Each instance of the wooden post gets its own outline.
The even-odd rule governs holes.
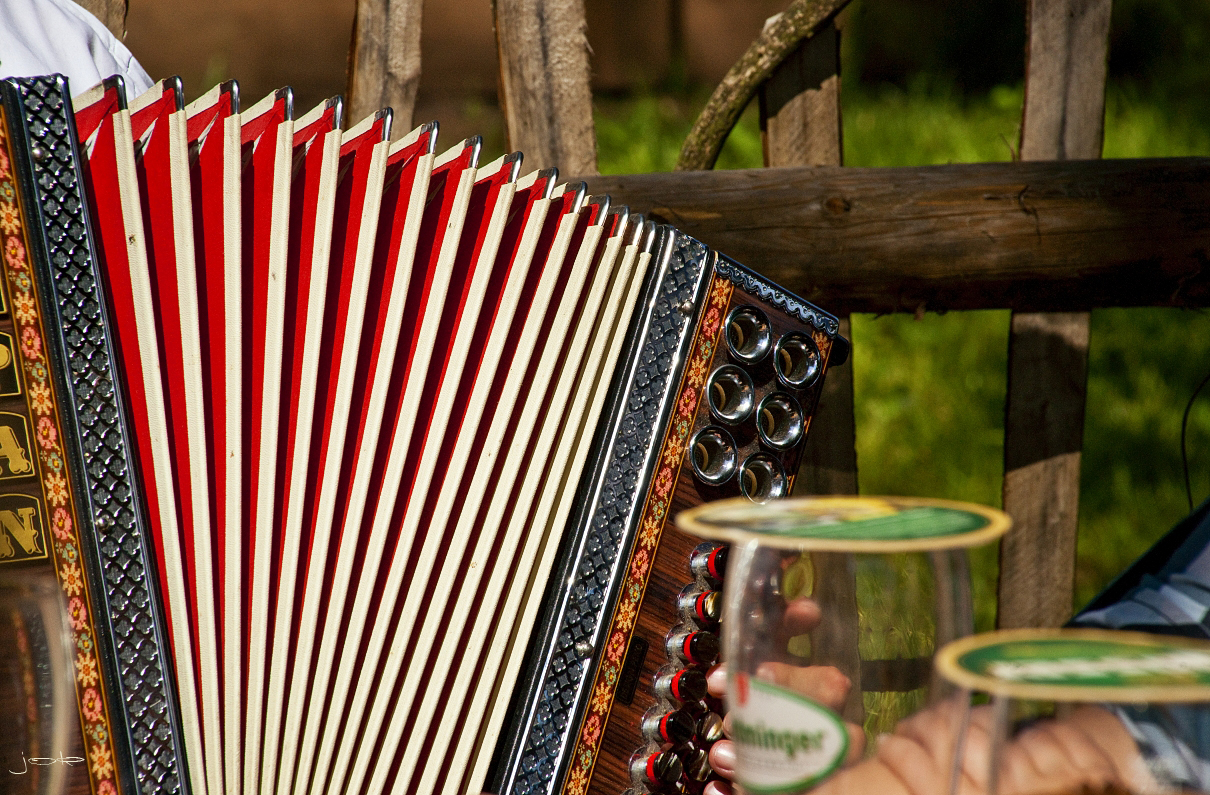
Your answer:
[[[762,132],[766,167],[801,166],[842,166],[842,136],[839,99],[840,81],[839,49],[840,31],[832,20],[814,36],[805,40],[778,66],[759,92]]]
[[[839,30],[831,22],[816,35],[803,41],[774,71],[758,92],[766,167],[841,166],[842,158],[839,89]],[[796,494],[857,494],[852,368],[851,363],[828,372],[795,483]],[[858,650],[859,628],[855,575],[850,554],[816,553],[811,556],[815,577],[815,594],[825,617],[812,635],[813,663],[836,666],[849,677],[853,685],[843,711],[845,718],[860,725],[864,719],[860,658]],[[841,318],[841,334],[850,336],[849,316]]]
[[[1078,513],[1080,454],[1082,443],[1089,332],[1088,312],[1053,314],[1014,314],[1011,322],[1005,444],[1004,509],[1013,517],[1014,527],[1002,542],[998,624],[1002,627],[1059,626],[1071,615]],[[1093,159],[1101,154],[1110,0],[1030,0],[1028,16],[1029,41],[1021,143],[1022,160]]]
[[[524,171],[557,166],[563,174],[591,175],[597,172],[596,147],[583,0],[496,0],[496,30],[500,62],[501,105],[504,113],[509,146],[524,153]]]
[[[421,62],[420,37],[422,14],[422,0],[357,0],[349,58],[348,87],[349,106],[347,116],[350,125],[385,107],[393,108],[392,137],[398,138],[410,131],[420,77]]]
[[[772,167],[811,166],[842,166],[842,139],[839,95],[840,81],[839,45],[840,33],[833,22],[800,45],[776,70],[760,91],[761,123],[766,165]],[[829,371],[816,415],[822,421],[813,423],[797,479],[796,492],[815,494],[857,494],[857,484],[852,369],[851,364]],[[850,319],[846,315],[841,318],[841,334],[850,337]]]
[[[120,39],[124,38],[126,33],[125,24],[128,7],[127,0],[75,0],[79,5],[91,13],[109,29],[114,35]]]

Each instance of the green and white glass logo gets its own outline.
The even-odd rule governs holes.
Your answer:
[[[1084,629],[1002,631],[966,638],[947,645],[936,655],[937,670],[949,680],[964,687],[1019,698],[1048,698],[1057,700],[1127,702],[1210,702],[1210,644],[1163,636]]]
[[[1210,684],[1210,651],[1160,646],[1148,648],[1108,641],[1054,639],[1000,644],[972,651],[960,658],[959,664],[971,670],[980,671],[998,679],[1041,684],[1063,684],[1075,686],[1122,686],[1168,684]]]
[[[745,498],[721,500],[694,507],[679,514],[676,521],[681,529],[703,537],[740,543],[757,537],[766,546],[800,550],[827,550],[872,553],[889,553],[961,548],[988,543],[1000,537],[1010,525],[1010,519],[1000,511],[968,503],[905,497],[856,497],[817,496],[778,500],[763,504],[754,504]]]
[[[763,795],[779,795],[803,791],[827,776],[841,764],[848,750],[849,736],[840,718],[828,709],[787,689],[737,673],[730,676],[732,738],[737,750],[736,781],[751,792]]]

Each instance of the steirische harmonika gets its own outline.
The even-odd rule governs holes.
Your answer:
[[[4,300],[0,336],[0,562],[55,572],[69,608],[79,720],[74,747],[41,754],[83,760],[69,766],[76,792],[217,795],[504,792],[516,795],[699,791],[711,775],[705,752],[721,735],[720,706],[705,694],[703,672],[718,656],[715,628],[726,549],[698,545],[670,526],[675,512],[707,499],[743,494],[760,501],[788,493],[826,369],[848,356],[836,319],[691,238],[558,181],[553,169],[523,175],[519,153],[481,165],[478,138],[438,153],[436,124],[391,142],[389,110],[343,129],[339,99],[296,118],[289,89],[244,108],[232,82],[185,106],[179,81],[167,81],[128,103],[118,80],[71,99],[65,79],[4,80],[0,189]]]

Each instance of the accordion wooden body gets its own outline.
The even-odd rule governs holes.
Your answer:
[[[558,181],[552,169],[521,176],[519,154],[480,166],[477,138],[439,154],[434,124],[391,143],[389,110],[343,131],[338,99],[296,119],[288,89],[242,111],[236,85],[227,83],[185,108],[179,82],[167,81],[128,104],[116,80],[71,101],[63,77],[4,80],[0,151],[0,238],[4,248],[0,364],[0,569],[54,570],[67,604],[79,721],[70,750],[72,791],[98,793],[477,793],[482,789],[515,795],[699,791],[711,775],[705,752],[721,734],[720,705],[706,694],[703,674],[718,655],[716,629],[725,551],[679,535],[670,519],[689,504],[741,493],[761,501],[788,493],[827,366],[848,356],[836,319],[693,239]],[[37,710],[20,711],[6,744],[34,735]]]

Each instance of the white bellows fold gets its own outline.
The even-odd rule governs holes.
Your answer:
[[[192,791],[209,795],[478,792],[482,786],[647,266],[641,221],[576,187],[557,186],[553,170],[520,177],[519,154],[480,167],[477,138],[436,156],[436,125],[427,125],[391,144],[389,111],[341,131],[341,103],[334,99],[295,121],[288,89],[241,112],[235,84],[225,84],[184,108],[178,81],[165,81],[124,109],[119,84],[104,84],[75,100],[76,124],[86,155],[86,182],[113,324],[169,626]]]

